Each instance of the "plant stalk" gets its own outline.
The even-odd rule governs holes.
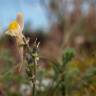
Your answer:
[[[33,47],[33,52],[31,49],[29,46],[30,45],[26,42],[26,38],[24,37],[23,39],[24,41],[29,54],[30,54],[32,60],[31,64],[32,62],[31,70],[33,70],[29,72],[32,72],[31,75],[30,79],[31,78],[32,85],[33,83],[32,92],[32,96],[36,96],[36,71],[37,67],[36,69],[37,65],[37,51],[39,44],[40,43],[36,44],[36,40],[34,44],[35,44]],[[33,67],[32,68],[32,66],[33,66]],[[29,68],[29,70],[30,70],[30,69]]]

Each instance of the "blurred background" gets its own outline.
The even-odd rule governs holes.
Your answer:
[[[5,36],[5,31],[10,23],[12,21],[15,19],[18,12],[22,12],[24,15],[24,28],[23,32],[25,36],[30,38],[30,42],[29,43],[31,47],[33,43],[36,38],[37,37],[40,42],[39,52],[40,58],[39,63],[38,61],[36,88],[37,92],[37,96],[50,96],[96,96],[96,0],[0,0],[0,96],[32,96],[31,91],[31,85],[25,75],[22,75],[16,71],[17,65],[20,57],[19,57],[14,40],[10,37]]]

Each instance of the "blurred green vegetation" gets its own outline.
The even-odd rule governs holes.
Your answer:
[[[59,61],[52,64],[52,63],[50,64],[51,68],[47,69],[43,67],[39,66],[39,67],[37,70],[37,84],[36,82],[37,89],[36,87],[37,92],[37,96],[38,96],[39,93],[39,96],[58,96],[58,95],[61,96],[84,96],[88,94],[90,95],[88,96],[95,96],[96,92],[95,90],[96,86],[96,66],[93,64],[96,62],[95,59],[92,58],[93,60],[86,58],[83,63],[80,63],[80,61],[76,61],[76,53],[74,49],[72,48],[67,48],[64,52]],[[14,70],[16,69],[12,68],[13,64],[13,59],[7,50],[0,54],[0,58],[4,59],[5,63],[6,63],[3,69],[4,72],[0,75],[0,85],[2,89],[4,87],[3,91],[1,90],[3,92],[5,92],[1,94],[7,94],[4,96],[21,96],[21,92],[17,89],[23,84],[28,84],[26,85],[30,86],[30,83],[26,77],[27,76],[22,76],[14,72]],[[87,70],[85,66],[84,70],[81,68],[80,70],[80,66],[81,67],[85,65],[80,65],[84,63],[87,65],[89,62],[89,67],[87,66]]]

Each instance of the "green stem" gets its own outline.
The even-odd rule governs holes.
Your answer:
[[[33,71],[33,75],[34,77],[32,81],[33,85],[32,94],[32,96],[36,96],[36,68],[37,62],[36,58],[34,58],[34,62]]]

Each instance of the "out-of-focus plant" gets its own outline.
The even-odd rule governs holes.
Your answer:
[[[44,70],[44,67],[42,70],[42,67],[37,70],[39,71],[37,71],[39,75],[37,75],[37,80],[39,80],[39,84],[40,83],[38,87],[39,88],[38,91],[40,95],[41,96],[44,94],[46,95],[44,96],[59,96],[57,95],[61,96],[65,96],[68,95],[70,90],[71,90],[72,86],[72,84],[70,83],[74,77],[75,79],[77,75],[78,77],[79,72],[78,69],[74,68],[75,69],[69,69],[69,65],[71,60],[74,58],[75,54],[75,50],[73,48],[69,48],[65,50],[64,49],[63,55],[62,55],[60,60],[58,61],[53,61],[53,62],[49,60],[51,62],[49,62],[51,67],[52,68],[47,71],[47,69]],[[41,77],[43,78],[40,78]]]
[[[68,82],[67,84],[68,80],[68,75],[69,75],[71,74],[67,74],[67,68],[68,70],[67,66],[68,64],[72,59],[75,55],[74,50],[72,49],[69,49],[65,50],[63,55],[62,58],[61,62],[58,64],[58,63],[53,65],[54,70],[55,74],[54,77],[55,75],[54,79],[56,84],[54,84],[55,90],[58,89],[59,93],[60,91],[62,96],[66,96],[68,89],[67,91],[68,84],[67,86]]]

